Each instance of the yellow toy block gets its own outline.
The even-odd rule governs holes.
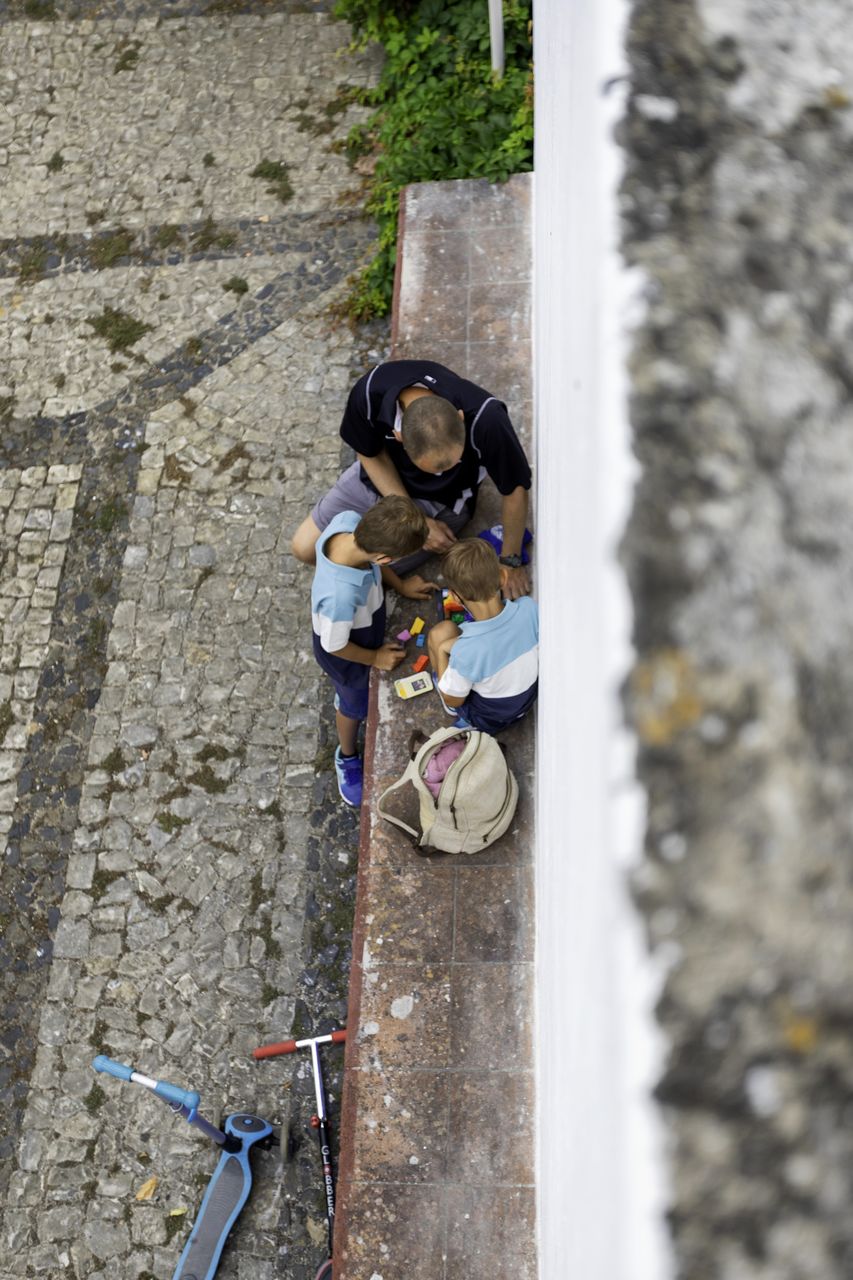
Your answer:
[[[409,629],[410,635],[415,636],[419,634],[422,631],[425,624],[423,619],[417,616]]]

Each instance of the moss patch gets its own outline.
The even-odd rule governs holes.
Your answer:
[[[8,730],[14,723],[14,717],[11,706],[11,702],[8,700],[0,704],[0,743],[4,739]]]
[[[258,911],[265,899],[262,881],[262,872],[258,871],[252,876],[250,883],[250,895],[248,907],[248,915],[253,915]]]
[[[121,750],[116,747],[109,753],[99,766],[113,776],[118,773],[123,771],[126,766]]]
[[[119,55],[113,69],[114,74],[134,69],[139,61],[141,44],[137,41],[124,41],[118,46],[116,51]]]
[[[182,238],[181,228],[175,224],[163,224],[157,231],[154,236],[154,244],[159,248],[164,249],[170,247]]]
[[[251,173],[249,177],[265,180],[271,184],[266,189],[268,194],[275,195],[282,203],[286,203],[292,198],[294,191],[288,176],[289,167],[284,162],[265,159],[259,163]]]
[[[219,474],[229,469],[238,461],[251,462],[251,455],[246,449],[244,445],[241,443],[234,446],[224,454],[217,464],[216,472]]]
[[[19,263],[18,275],[21,282],[30,282],[41,278],[45,273],[48,256],[48,243],[42,239],[36,239],[26,249]]]
[[[84,1100],[84,1106],[89,1113],[94,1115],[99,1111],[106,1099],[106,1095],[96,1082],[92,1087]]]
[[[168,812],[162,812],[156,816],[156,821],[161,830],[168,834],[172,834],[180,828],[189,824],[190,820]]]
[[[90,258],[94,266],[99,269],[107,269],[115,265],[118,261],[131,255],[134,236],[132,232],[123,227],[118,227],[112,232],[94,241],[90,250]]]
[[[58,173],[64,166],[64,159],[60,151],[56,150],[52,155],[48,161],[46,166],[49,173]]]
[[[106,341],[110,351],[114,354],[128,350],[153,328],[128,314],[107,306],[101,314],[88,317],[87,322],[93,329],[96,335]]]
[[[205,220],[191,236],[191,243],[194,248],[201,251],[206,251],[212,248],[226,249],[232,246],[237,238],[235,233],[218,227],[210,215]]]
[[[245,294],[249,288],[248,282],[244,278],[237,276],[233,276],[222,285],[223,289],[238,294]]]
[[[165,456],[164,467],[164,474],[167,480],[180,485],[188,485],[190,481],[190,473],[182,468],[175,454],[169,454]]]
[[[205,764],[188,778],[188,782],[199,786],[209,794],[223,794],[227,789],[228,783],[216,775],[209,764]]]

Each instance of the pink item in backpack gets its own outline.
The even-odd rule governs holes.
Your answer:
[[[434,798],[438,798],[442,783],[450,766],[461,754],[466,746],[465,738],[456,738],[443,744],[434,752],[430,758],[423,776],[423,780]]]

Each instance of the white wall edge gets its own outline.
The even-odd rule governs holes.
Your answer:
[[[650,1094],[661,1067],[662,1049],[652,1011],[662,977],[647,955],[639,919],[629,899],[626,875],[641,856],[645,800],[634,778],[634,740],[624,727],[618,689],[632,661],[630,604],[616,549],[628,513],[635,470],[628,443],[626,358],[628,315],[638,289],[618,258],[616,194],[622,159],[611,137],[625,85],[604,86],[625,73],[622,41],[627,15],[627,0],[535,0],[536,136],[533,225],[535,434],[537,451],[537,587],[541,616],[541,673],[537,731],[536,932],[537,1247],[539,1280],[669,1280],[674,1272],[664,1214],[668,1198],[661,1121]]]

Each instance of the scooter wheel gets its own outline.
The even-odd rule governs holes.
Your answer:
[[[316,1274],[315,1280],[332,1280],[333,1268],[332,1260],[330,1259],[323,1262]]]

